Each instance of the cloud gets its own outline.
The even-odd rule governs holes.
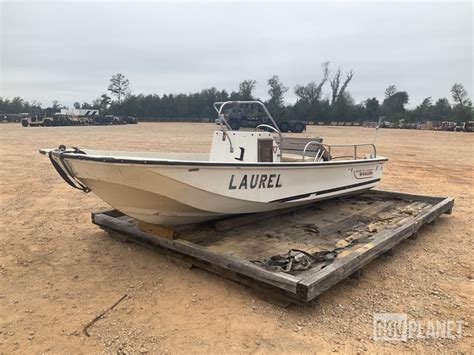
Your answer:
[[[266,80],[276,73],[288,87],[319,79],[321,75],[320,63],[330,60],[333,68],[354,69],[356,74],[348,89],[358,101],[374,96],[381,98],[386,87],[391,84],[409,92],[411,106],[417,105],[425,96],[440,97],[449,96],[449,90],[454,82],[462,82],[472,95],[472,3],[358,3],[187,3],[92,3],[86,2],[65,4],[57,2],[25,3],[2,2],[2,29],[1,96],[11,97],[17,95],[49,104],[54,98],[69,106],[75,101],[89,101],[105,92],[112,73],[123,72],[129,79],[134,93],[190,92],[213,86],[230,91],[237,90],[240,80],[257,79],[256,94],[264,100],[267,96]],[[294,101],[295,97],[291,89],[286,96],[287,101]]]

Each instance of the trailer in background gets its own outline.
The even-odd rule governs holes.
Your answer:
[[[37,114],[30,115],[27,117],[22,118],[21,123],[23,127],[36,127],[40,126],[44,127],[63,126],[74,126],[97,125],[114,125],[135,124],[139,123],[136,117],[128,116],[124,117],[112,115],[100,115],[98,110],[74,109],[74,111],[62,109],[61,112],[53,114],[52,116]],[[74,115],[71,113],[78,113],[81,115]]]
[[[463,126],[463,131],[466,132],[474,132],[474,121],[466,121]]]
[[[235,104],[231,107],[224,110],[225,119],[233,130],[238,130],[242,127],[247,128],[255,128],[260,125],[264,124],[273,126],[272,122],[258,104],[254,103],[240,103]],[[305,121],[297,120],[275,119],[277,125],[281,132],[285,133],[287,132],[300,133],[306,130],[307,123]]]

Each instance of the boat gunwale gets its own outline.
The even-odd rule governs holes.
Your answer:
[[[156,158],[146,159],[135,157],[123,157],[119,158],[107,156],[100,156],[69,152],[62,152],[61,156],[64,159],[83,160],[106,163],[127,164],[148,165],[160,165],[183,166],[232,167],[260,167],[264,168],[273,167],[318,167],[340,165],[364,164],[388,161],[389,158],[381,157],[366,159],[336,161],[314,162],[243,162],[237,161],[232,163],[215,161],[216,162],[206,161],[192,161],[165,159]],[[59,153],[56,149],[51,152],[54,156],[59,157]]]

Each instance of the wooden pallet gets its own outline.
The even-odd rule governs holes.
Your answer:
[[[416,234],[420,227],[433,221],[443,213],[450,214],[454,204],[454,198],[427,196],[377,190],[371,190],[357,195],[342,197],[282,211],[239,216],[212,223],[184,226],[174,229],[159,227],[145,226],[115,210],[92,213],[92,221],[106,231],[113,237],[122,241],[130,241],[176,257],[185,262],[237,281],[277,298],[297,303],[309,303],[324,291],[357,271],[380,255],[390,250],[405,239]],[[365,242],[355,243],[340,253],[332,263],[324,262],[314,264],[309,270],[289,272],[274,271],[256,264],[275,255],[284,254],[293,248],[307,251],[312,253],[346,245],[355,238]]]

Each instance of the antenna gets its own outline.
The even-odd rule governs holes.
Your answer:
[[[383,116],[380,116],[376,127],[375,132],[373,144],[375,145],[376,144],[377,134],[378,136],[378,131],[383,121],[387,117]]]

